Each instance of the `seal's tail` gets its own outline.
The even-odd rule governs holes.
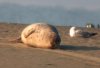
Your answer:
[[[10,41],[10,42],[17,43],[22,43],[21,38],[22,37],[18,37],[18,38],[11,40]]]

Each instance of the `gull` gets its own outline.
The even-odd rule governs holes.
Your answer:
[[[97,34],[98,33],[88,32],[81,30],[83,29],[78,29],[78,28],[73,26],[73,27],[70,28],[69,33],[70,38],[71,37],[75,37],[80,36],[81,37],[88,38],[93,36]]]

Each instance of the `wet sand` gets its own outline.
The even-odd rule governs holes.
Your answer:
[[[69,27],[59,26],[57,26],[57,28],[61,36],[62,41],[59,49],[53,49],[55,50],[49,49],[42,49],[38,48],[28,47],[22,43],[13,42],[9,42],[19,37],[21,32],[26,25],[27,27],[27,24],[13,24],[9,23],[9,24],[0,23],[0,68],[100,68],[100,29],[85,29],[86,31],[95,32],[97,33],[97,35],[89,38],[70,38],[68,35],[68,33]]]

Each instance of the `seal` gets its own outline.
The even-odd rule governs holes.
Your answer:
[[[30,46],[38,48],[56,48],[60,46],[61,39],[57,29],[55,29],[57,28],[52,25],[44,23],[35,23],[30,25],[29,25],[22,30],[21,36],[17,39],[16,40],[18,43],[18,40],[27,45]]]

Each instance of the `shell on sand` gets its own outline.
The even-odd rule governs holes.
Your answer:
[[[22,31],[21,35],[21,39],[24,44],[35,47],[40,48],[54,48],[59,46],[61,41],[61,39],[57,30],[55,27],[49,24],[41,23],[34,23],[36,24],[32,24],[28,26]]]

